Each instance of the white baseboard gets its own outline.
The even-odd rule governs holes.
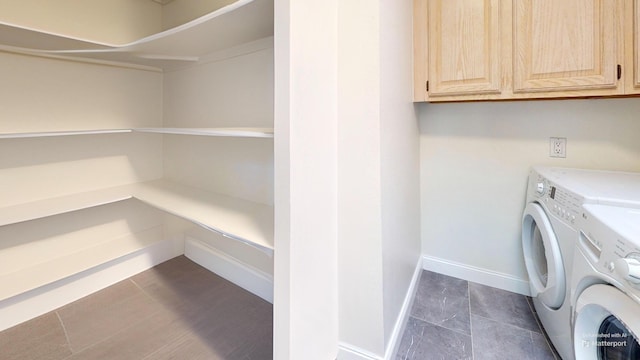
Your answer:
[[[219,251],[192,237],[187,236],[185,240],[185,256],[198,264],[271,303],[273,303],[273,276],[251,267],[226,254]]]
[[[417,263],[403,302],[385,351],[384,357],[375,354],[347,343],[339,342],[339,350],[337,359],[342,360],[393,360],[401,341],[415,296],[422,269],[422,258]]]
[[[530,294],[529,285],[528,281],[506,274],[490,270],[480,268],[448,260],[425,255],[423,255],[423,269],[462,279],[516,293],[529,296]]]
[[[49,312],[121,281],[170,259],[182,254],[182,239],[174,239],[157,242],[143,249],[79,273],[7,299],[0,302],[0,331],[11,327]]]
[[[383,360],[383,358],[375,354],[373,354],[367,351],[354,346],[350,344],[340,342],[339,344],[337,360]]]
[[[422,265],[423,261],[419,260],[415,267],[413,276],[411,282],[404,299],[403,305],[397,319],[390,339],[385,352],[385,360],[394,360],[396,353],[402,339],[414,300],[421,274],[423,269]]]

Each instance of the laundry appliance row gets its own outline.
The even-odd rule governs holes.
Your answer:
[[[522,240],[524,259],[529,279],[531,294],[536,312],[549,338],[563,360],[595,360],[640,359],[640,173],[619,172],[549,167],[534,167],[529,174],[526,203],[522,220]]]

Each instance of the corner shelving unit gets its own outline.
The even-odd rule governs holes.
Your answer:
[[[272,207],[232,197],[216,194],[163,180],[119,186],[63,196],[4,207],[0,207],[0,226],[12,224],[89,208],[134,198],[159,209],[185,219],[230,238],[255,247],[269,254],[273,254],[273,211]],[[115,129],[14,133],[0,134],[0,139],[103,134],[140,132],[166,134],[205,136],[273,138],[273,129],[267,128],[138,128],[136,129]]]
[[[139,40],[123,44],[104,43],[54,33],[0,21],[0,51],[100,63],[138,69],[142,66],[161,72],[194,64],[210,54],[273,36],[273,0],[240,0],[182,25]],[[158,179],[59,196],[17,204],[0,205],[0,226],[6,226],[134,199],[152,207],[182,218],[225,237],[251,246],[272,257],[274,250],[274,226],[272,206],[219,194],[170,181]],[[30,268],[0,275],[0,283],[11,283],[12,287],[0,292],[0,300],[19,293],[21,289],[31,289],[90,268],[98,261],[109,262],[153,243],[153,239],[163,237],[163,230],[162,226],[141,231],[139,238],[121,237],[117,246],[104,242],[91,249],[79,249],[77,253],[68,254]],[[67,129],[58,131],[0,132],[0,140],[133,133],[154,133],[172,135],[252,138],[274,138],[273,128],[242,127],[198,128],[154,127],[148,128],[105,129]],[[100,252],[88,257],[84,252]]]
[[[0,21],[0,43],[5,50],[9,50],[54,55],[63,55],[157,67],[167,69],[183,63],[197,62],[201,56],[273,35],[273,0],[240,0],[184,24],[132,42],[119,44],[94,41],[40,30]],[[212,34],[223,34],[223,36],[212,36]]]
[[[253,246],[270,255],[273,255],[273,209],[269,206],[228,196],[221,195],[163,180],[153,181],[114,187],[25,203],[0,208],[0,226],[8,225],[66,213],[126,200],[133,198],[156,208],[190,221],[203,227],[219,233],[228,238],[240,241],[248,245]]]

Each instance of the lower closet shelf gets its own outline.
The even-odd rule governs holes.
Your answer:
[[[75,251],[39,264],[33,264],[25,268],[8,273],[0,274],[0,301],[19,294],[90,269],[94,267],[136,252],[160,241],[163,237],[163,231],[160,225],[140,232],[115,239],[106,239],[86,248]]]
[[[224,236],[245,243],[269,254],[273,255],[273,208],[266,205],[232,197],[218,194],[164,180],[156,180],[147,182],[126,185],[46,199],[27,203],[0,207],[0,226],[8,225],[89,208],[134,198],[156,208],[193,222],[205,228],[220,233]]]
[[[134,193],[134,197],[143,202],[174,215],[184,218],[213,231],[219,232],[226,237],[246,243],[270,254],[273,254],[273,208],[269,206],[228,196],[213,193],[163,180],[140,183]]]

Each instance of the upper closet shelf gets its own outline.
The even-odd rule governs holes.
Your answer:
[[[103,129],[101,130],[84,130],[62,131],[38,132],[11,133],[0,133],[0,139],[21,138],[50,137],[61,136],[82,135],[103,134],[126,133],[132,132],[132,129]]]
[[[245,243],[272,256],[274,247],[273,232],[273,207],[237,198],[221,195],[163,180],[156,180],[142,183],[125,185],[35,201],[27,203],[0,207],[0,226],[8,225],[89,208],[134,198],[161,210],[188,220],[205,228],[219,233],[226,237]]]
[[[272,128],[138,128],[133,131],[142,132],[146,132],[168,134],[188,135],[205,136],[216,136],[239,137],[273,138],[273,134],[274,132]]]
[[[129,133],[133,131],[140,132],[187,135],[204,136],[242,137],[259,138],[273,138],[273,128],[248,128],[146,128],[124,129],[81,130],[60,131],[40,132],[8,133],[0,133],[0,139],[25,138],[51,137],[60,136],[87,135]]]
[[[239,0],[233,3],[184,24],[132,42],[120,44],[100,42],[53,33],[4,22],[0,22],[0,45],[6,49],[45,54],[67,54],[79,57],[166,68],[174,67],[179,63],[194,62],[204,55],[274,35],[273,34],[273,0]]]

